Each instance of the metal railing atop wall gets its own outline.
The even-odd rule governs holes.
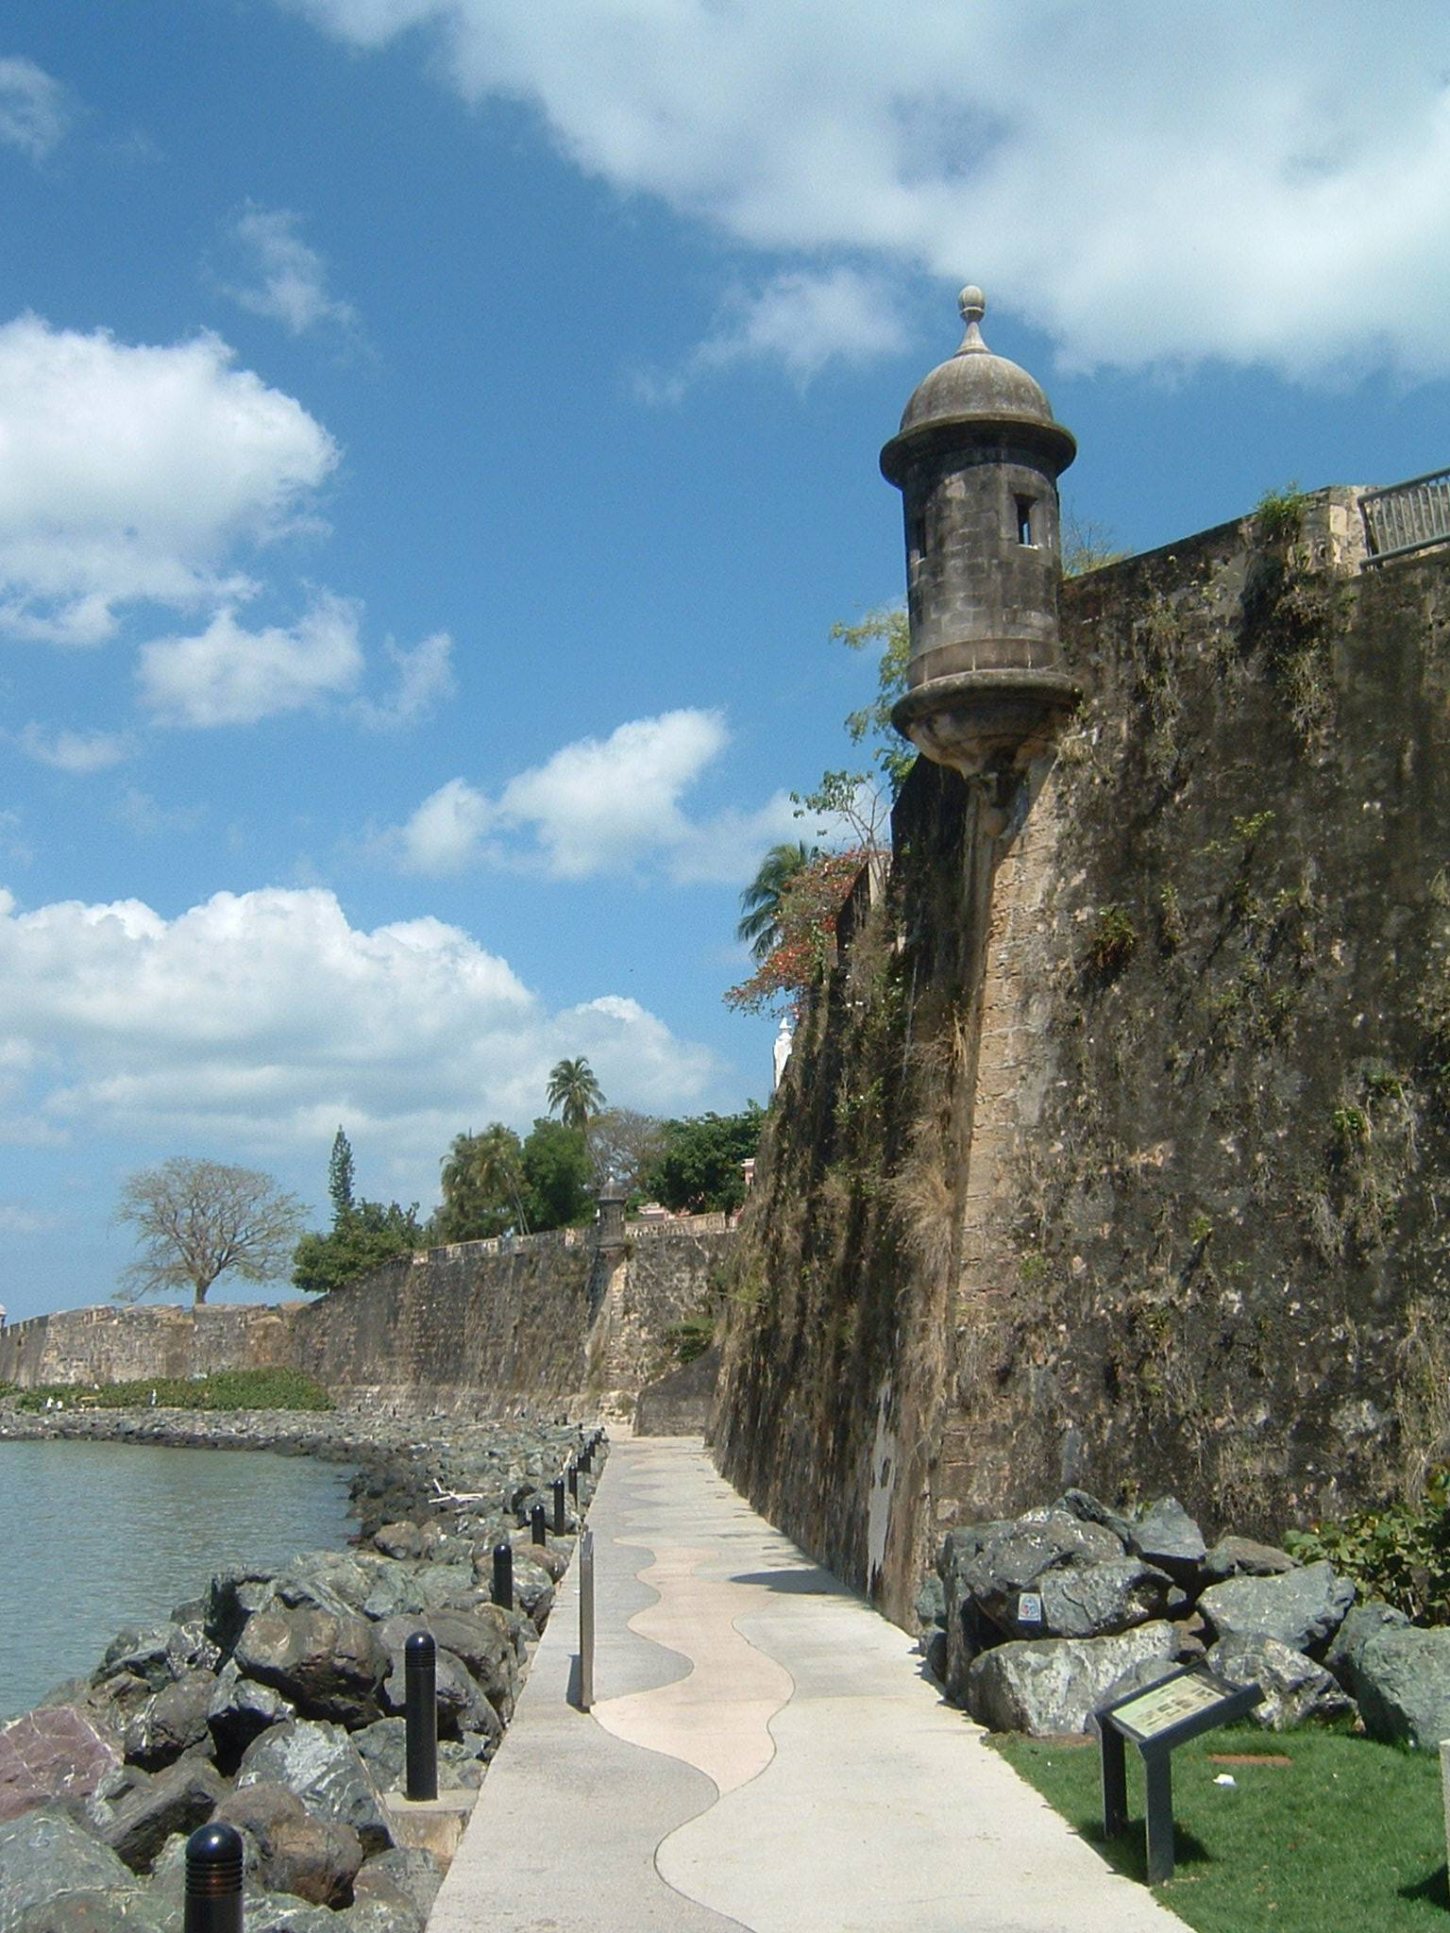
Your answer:
[[[1367,536],[1370,564],[1403,555],[1450,540],[1450,470],[1444,470],[1365,494],[1359,499]]]

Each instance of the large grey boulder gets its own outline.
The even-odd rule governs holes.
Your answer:
[[[122,1721],[121,1739],[126,1759],[151,1771],[169,1764],[194,1747],[211,1740],[207,1717],[218,1680],[210,1669],[198,1669],[150,1695]]]
[[[1235,1576],[1270,1576],[1283,1574],[1296,1568],[1295,1559],[1282,1549],[1239,1536],[1228,1535],[1223,1537],[1206,1553],[1201,1566],[1202,1575],[1210,1582],[1220,1582]]]
[[[942,1585],[946,1653],[943,1680],[948,1696],[958,1704],[965,1704],[967,1671],[977,1654],[1000,1637],[1000,1632],[987,1622],[963,1576],[967,1568],[985,1548],[1012,1528],[1009,1521],[1001,1520],[958,1527],[946,1533],[936,1566]]]
[[[401,1898],[415,1910],[421,1924],[426,1922],[444,1875],[444,1866],[432,1853],[420,1848],[397,1848],[370,1859],[358,1874],[354,1888],[355,1899],[359,1901],[372,1897]]]
[[[67,1811],[57,1805],[46,1805],[0,1823],[0,1933],[14,1933],[25,1910],[59,1900],[68,1893],[135,1891],[135,1880],[117,1855],[84,1830]]]
[[[957,1596],[969,1595],[977,1609],[1000,1633],[1011,1637],[1036,1628],[1024,1626],[1018,1619],[1019,1598],[1026,1593],[1047,1596],[1049,1579],[1054,1572],[1069,1568],[1084,1569],[1123,1562],[1125,1554],[1118,1538],[1103,1526],[1082,1520],[1065,1510],[1057,1509],[1026,1513],[954,1566]]]
[[[126,1889],[106,1889],[70,1892],[26,1909],[12,1924],[12,1933],[181,1933],[182,1921],[180,1911],[134,1886]]]
[[[106,1775],[121,1762],[119,1743],[93,1713],[70,1704],[46,1707],[22,1715],[0,1729],[0,1820],[12,1818],[48,1801],[74,1801],[89,1799]]]
[[[237,1828],[251,1844],[248,1869],[262,1888],[273,1893],[289,1893],[316,1904],[339,1906],[350,1904],[354,1879],[363,1861],[363,1848],[356,1830],[338,1820],[321,1818],[309,1813],[302,1800],[285,1786],[263,1781],[240,1788],[221,1802],[215,1817]]]
[[[1353,1713],[1353,1702],[1325,1668],[1274,1638],[1249,1633],[1223,1638],[1208,1651],[1207,1665],[1222,1679],[1239,1686],[1257,1685],[1265,1695],[1250,1715],[1261,1725],[1273,1731],[1284,1731],[1310,1720],[1328,1720]]]
[[[227,1787],[212,1765],[199,1757],[178,1762],[153,1775],[142,1773],[124,1794],[113,1801],[96,1798],[87,1813],[100,1838],[135,1872],[147,1872],[171,1834],[186,1834],[208,1821]]]
[[[1167,1572],[1180,1584],[1196,1583],[1200,1564],[1206,1554],[1207,1546],[1201,1530],[1174,1496],[1168,1495],[1151,1503],[1133,1524],[1131,1548],[1147,1562]]]
[[[1133,1546],[1133,1526],[1127,1518],[1084,1490],[1075,1487],[1067,1490],[1059,1500],[1056,1508],[1063,1510],[1085,1522],[1091,1522],[1106,1528],[1116,1536],[1126,1552]]]
[[[554,1581],[546,1569],[534,1561],[525,1549],[517,1549],[514,1554],[513,1579],[516,1603],[541,1635],[552,1609],[555,1597]]]
[[[423,1541],[419,1525],[406,1519],[401,1521],[380,1526],[373,1534],[372,1541],[377,1550],[390,1559],[402,1561],[416,1561],[423,1556]]]
[[[1184,1594],[1167,1573],[1137,1557],[1128,1557],[1081,1567],[1074,1565],[1052,1569],[1040,1576],[1035,1588],[1041,1594],[1046,1633],[1054,1636],[1084,1638],[1115,1634],[1154,1619],[1173,1615],[1185,1605]]]
[[[220,1648],[208,1637],[202,1623],[170,1621],[159,1626],[124,1630],[111,1642],[91,1680],[98,1685],[122,1672],[143,1680],[152,1692],[159,1692],[198,1669],[214,1670],[220,1660]]]
[[[1443,1739],[1450,1738],[1450,1628],[1385,1627],[1369,1636],[1359,1648],[1353,1676],[1360,1713],[1369,1736],[1389,1742],[1403,1742],[1422,1750],[1436,1750]]]
[[[272,1726],[296,1718],[296,1707],[278,1691],[242,1674],[233,1659],[228,1661],[213,1686],[206,1715],[220,1765],[227,1770],[234,1769],[251,1741]]]
[[[231,1568],[213,1575],[209,1586],[203,1623],[206,1636],[214,1642],[223,1657],[229,1656],[247,1620],[271,1601],[274,1572]]]
[[[1358,1675],[1360,1654],[1371,1638],[1383,1630],[1408,1628],[1410,1622],[1403,1612],[1380,1600],[1371,1600],[1364,1604],[1354,1606],[1346,1615],[1324,1659],[1325,1666],[1352,1697],[1358,1698]]]
[[[1208,1588],[1200,1596],[1198,1608],[1219,1638],[1245,1634],[1272,1636],[1292,1649],[1309,1653],[1325,1648],[1354,1602],[1355,1586],[1335,1573],[1329,1564],[1323,1561],[1273,1577],[1236,1577]]]
[[[295,1793],[311,1813],[352,1826],[367,1852],[383,1851],[394,1843],[385,1808],[373,1778],[341,1726],[321,1722],[295,1721],[271,1728],[249,1746],[238,1768],[237,1789],[264,1782],[282,1784]]]
[[[1055,1639],[1009,1642],[977,1656],[967,1672],[967,1704],[972,1716],[990,1729],[1051,1736],[1085,1732],[1094,1709],[1129,1669],[1143,1659],[1174,1659],[1178,1640],[1172,1626],[1161,1621],[1141,1625],[1122,1635],[1085,1640]]]
[[[364,1616],[307,1609],[262,1611],[249,1618],[236,1643],[234,1659],[241,1672],[283,1693],[304,1715],[359,1727],[382,1715],[380,1687],[388,1666],[387,1654],[379,1642],[372,1622]]]

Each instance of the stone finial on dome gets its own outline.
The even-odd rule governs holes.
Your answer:
[[[980,287],[969,284],[960,291],[958,302],[959,311],[967,328],[957,354],[987,350],[979,325],[986,311],[986,298]]]

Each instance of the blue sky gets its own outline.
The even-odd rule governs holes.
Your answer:
[[[957,346],[957,285],[986,286],[988,342],[1038,374],[1082,449],[1063,486],[1068,510],[1140,550],[1246,511],[1271,486],[1394,481],[1450,463],[1450,26],[1440,5],[1402,6],[1390,34],[1362,7],[831,0],[140,0],[94,8],[10,0],[0,52],[0,1296],[12,1317],[109,1296],[130,1248],[108,1217],[125,1173],[177,1153],[264,1167],[318,1205],[335,1125],[348,1127],[364,1192],[430,1205],[451,1134],[499,1118],[526,1130],[558,1057],[587,1054],[612,1101],[659,1113],[730,1109],[768,1094],[771,1024],[728,1014],[719,993],[746,970],[733,936],[738,894],[767,845],[797,832],[787,796],[848,759],[840,720],[868,694],[871,672],[827,635],[901,592],[900,510],[875,461],[917,379]]]

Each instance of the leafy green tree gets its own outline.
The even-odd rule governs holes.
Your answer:
[[[440,1241],[449,1242],[489,1238],[511,1229],[525,1231],[532,1225],[525,1206],[527,1189],[522,1162],[522,1144],[517,1134],[497,1121],[478,1134],[462,1132],[454,1138],[442,1169],[442,1204],[434,1218],[434,1231]]]
[[[603,1108],[605,1097],[587,1059],[580,1057],[575,1059],[561,1059],[550,1072],[547,1096],[550,1111],[559,1113],[563,1125],[571,1129],[584,1130],[591,1116]]]
[[[876,696],[869,704],[847,715],[844,726],[853,745],[870,745],[871,761],[885,779],[892,799],[896,796],[916,757],[914,749],[895,729],[891,722],[891,712],[906,690],[910,643],[908,612],[900,604],[876,609],[854,626],[839,623],[832,627],[831,637],[857,652],[879,647]]]
[[[593,1214],[590,1156],[584,1130],[544,1116],[535,1120],[532,1131],[523,1143],[521,1162],[525,1186],[524,1201],[531,1225],[537,1231],[585,1223]]]
[[[307,1233],[298,1242],[293,1259],[293,1282],[306,1293],[323,1294],[342,1288],[361,1276],[403,1255],[411,1255],[426,1243],[426,1233],[418,1220],[416,1203],[405,1209],[395,1202],[386,1205],[365,1199],[349,1205],[328,1234]]]
[[[346,1133],[339,1126],[328,1163],[328,1190],[333,1209],[332,1226],[328,1233],[308,1232],[298,1241],[293,1257],[293,1283],[305,1292],[320,1294],[334,1291],[387,1262],[412,1253],[425,1244],[426,1232],[418,1220],[416,1203],[405,1209],[395,1202],[387,1204],[355,1198],[354,1160]]]
[[[343,1129],[339,1125],[334,1141],[329,1161],[328,1178],[328,1190],[333,1209],[334,1227],[340,1218],[352,1210],[354,1203],[354,1163],[350,1143]]]
[[[214,1280],[229,1271],[256,1283],[284,1275],[304,1215],[301,1203],[264,1173],[193,1158],[176,1157],[153,1169],[136,1172],[125,1181],[114,1219],[134,1227],[141,1254],[123,1272],[116,1298],[127,1301],[180,1288],[191,1288],[196,1305],[203,1303]]]
[[[742,916],[737,925],[736,938],[748,946],[758,966],[781,941],[780,910],[782,894],[789,881],[819,855],[819,850],[803,841],[778,843],[766,853],[753,880],[740,894]]]
[[[765,1113],[753,1100],[738,1114],[722,1116],[714,1112],[665,1122],[666,1150],[644,1178],[647,1190],[668,1208],[696,1213],[716,1210],[731,1211],[742,1204],[745,1191],[743,1162],[756,1154]]]

